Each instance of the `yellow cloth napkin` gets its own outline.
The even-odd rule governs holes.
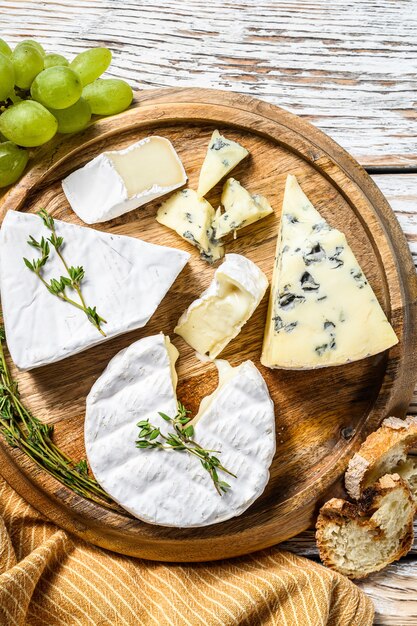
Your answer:
[[[370,626],[373,622],[373,607],[371,601],[347,579],[313,562],[275,548],[244,557],[228,561],[187,565],[177,565],[153,562],[117,555],[85,543],[53,525],[22,499],[0,477],[0,626],[88,626],[151,626],[241,626],[273,625],[282,626]]]

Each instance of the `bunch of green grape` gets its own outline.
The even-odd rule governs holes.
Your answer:
[[[77,55],[70,63],[62,55],[46,52],[38,42],[33,40],[22,41],[12,50],[4,40],[0,39],[0,186],[4,187],[17,181],[25,169],[28,159],[27,148],[39,146],[47,142],[57,133],[76,133],[86,128],[93,114],[102,115],[112,115],[127,109],[132,101],[133,95],[131,87],[124,80],[99,78],[109,67],[112,57],[110,50],[100,47],[87,50]]]

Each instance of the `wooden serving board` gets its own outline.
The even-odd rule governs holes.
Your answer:
[[[344,232],[401,341],[387,353],[341,367],[307,371],[271,371],[259,365],[267,302],[267,295],[249,322],[221,355],[234,365],[251,358],[264,375],[276,408],[277,451],[271,469],[271,479],[263,495],[243,515],[218,525],[188,530],[159,527],[140,522],[121,510],[111,511],[80,498],[37,467],[19,452],[0,442],[0,472],[14,488],[35,507],[60,526],[97,545],[126,554],[164,561],[203,561],[240,555],[281,542],[310,526],[319,505],[329,495],[341,492],[341,477],[348,461],[366,435],[388,415],[404,416],[416,379],[416,314],[417,280],[407,244],[390,206],[363,169],[348,154],[320,131],[288,112],[249,97],[225,92],[194,89],[179,90],[171,89],[139,93],[137,106],[119,116],[99,121],[82,134],[58,140],[39,150],[27,175],[2,199],[1,218],[10,209],[32,212],[44,207],[59,219],[80,224],[62,193],[60,179],[104,150],[122,148],[152,133],[170,138],[184,163],[191,187],[195,188],[211,132],[216,128],[249,149],[251,155],[234,170],[232,175],[251,191],[267,195],[276,213],[243,230],[226,250],[241,253],[254,260],[271,279],[277,231],[286,175],[293,172],[309,197],[328,222]],[[146,327],[111,340],[69,359],[26,373],[15,372],[25,402],[39,418],[55,424],[56,442],[75,459],[84,458],[83,429],[85,396],[112,356],[135,340],[161,331],[170,335],[180,352],[178,398],[194,413],[202,397],[217,387],[217,375],[214,365],[199,362],[184,341],[171,333],[180,314],[210,283],[215,269],[201,261],[195,249],[155,221],[157,201],[96,228],[109,232],[140,237],[149,242],[187,249],[193,256]],[[215,207],[219,204],[221,184],[207,196]]]

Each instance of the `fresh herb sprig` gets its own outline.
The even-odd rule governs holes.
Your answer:
[[[189,423],[192,419],[186,415],[190,412],[178,401],[178,411],[174,419],[163,413],[159,412],[160,417],[171,424],[174,432],[170,432],[165,435],[156,427],[149,422],[149,419],[138,422],[137,425],[140,429],[136,447],[142,449],[154,449],[185,452],[197,457],[200,461],[203,468],[208,472],[219,495],[221,495],[230,489],[230,484],[219,478],[218,472],[221,471],[235,478],[237,476],[224,467],[219,460],[213,453],[219,453],[219,451],[205,449],[192,439],[194,432],[193,426]]]
[[[88,475],[88,466],[85,460],[75,462],[56,446],[52,440],[53,432],[53,425],[43,423],[33,415],[23,404],[20,398],[17,382],[13,380],[5,358],[3,343],[5,339],[4,329],[0,326],[0,430],[9,445],[21,450],[38,465],[59,481],[83,497],[105,506],[111,506],[112,500],[96,481]]]
[[[39,279],[45,286],[49,292],[62,300],[83,311],[89,320],[104,337],[106,335],[101,326],[107,321],[99,315],[95,307],[91,307],[87,306],[81,291],[81,283],[85,276],[85,272],[82,266],[69,266],[63,256],[62,251],[64,243],[63,237],[57,235],[53,217],[49,215],[45,209],[41,209],[37,214],[40,216],[44,224],[52,233],[46,240],[43,236],[39,242],[31,234],[27,243],[32,247],[40,251],[40,257],[31,261],[24,257],[23,260],[27,268],[36,274]],[[51,246],[55,249],[57,255],[61,261],[67,273],[67,276],[60,276],[60,279],[52,278],[49,283],[42,274],[42,269],[50,258]],[[67,295],[67,288],[72,289],[78,295],[79,303]]]

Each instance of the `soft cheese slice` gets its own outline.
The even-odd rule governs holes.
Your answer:
[[[225,176],[244,158],[249,154],[248,150],[236,142],[228,139],[221,135],[218,130],[215,130],[211,137],[206,155],[200,172],[198,188],[197,192],[199,196],[203,196]]]
[[[87,398],[85,428],[85,444],[89,463],[99,483],[118,503],[133,515],[148,523],[181,528],[204,526],[220,522],[241,514],[262,494],[269,479],[269,467],[275,452],[275,427],[274,408],[266,385],[260,373],[250,360],[235,368],[230,368],[221,378],[218,389],[205,402],[194,420],[196,441],[206,448],[219,451],[218,456],[224,466],[237,475],[236,479],[219,472],[220,476],[231,485],[231,489],[221,497],[217,492],[208,473],[203,469],[199,460],[186,453],[172,451],[139,449],[135,445],[139,432],[136,422],[148,419],[164,433],[171,428],[159,415],[159,411],[174,417],[176,410],[175,381],[170,373],[177,353],[170,354],[168,341],[162,334],[141,339],[114,357],[92,388]]]
[[[185,184],[187,177],[183,166],[174,148],[168,139],[158,136],[150,136],[122,150],[104,152],[80,169],[76,170],[62,181],[63,190],[73,210],[85,223],[90,224],[108,221],[172,191]]]
[[[224,248],[213,236],[212,223],[215,213],[215,211],[211,204],[203,198],[201,198],[191,189],[184,189],[175,193],[162,204],[157,213],[156,219],[160,223],[174,230],[184,239],[198,248],[203,259],[212,264],[224,256]]]
[[[0,282],[2,305],[8,347],[14,362],[21,369],[26,370],[57,361],[82,351],[104,340],[140,327],[146,324],[186,263],[190,255],[182,251],[151,244],[132,237],[113,235],[55,220],[57,234],[63,237],[65,258],[70,264],[83,266],[85,270],[85,279],[82,284],[82,292],[88,306],[97,306],[97,311],[107,322],[103,327],[107,337],[103,337],[89,321],[83,312],[53,296],[30,270],[23,264],[23,257],[36,258],[37,252],[26,244],[30,234],[38,240],[49,233],[39,216],[9,210],[0,229]],[[66,273],[53,251],[44,269],[44,276],[48,280]]]
[[[238,335],[244,325],[250,318],[261,301],[268,286],[268,280],[262,271],[251,261],[242,255],[234,254],[227,254],[223,263],[216,271],[212,282],[206,291],[188,307],[179,320],[174,332],[183,337],[185,341],[199,353],[214,358],[221,352],[232,339]]]
[[[294,176],[289,175],[286,184],[269,307],[261,361],[265,366],[273,368],[302,369],[339,365],[358,360],[385,350],[398,342],[395,334],[343,234],[329,225],[306,197]]]
[[[265,197],[259,194],[250,194],[238,181],[233,178],[229,178],[224,185],[221,198],[221,202],[225,209],[224,213],[217,212],[212,226],[216,238],[219,239],[227,235],[251,224],[274,212],[268,201]]]

